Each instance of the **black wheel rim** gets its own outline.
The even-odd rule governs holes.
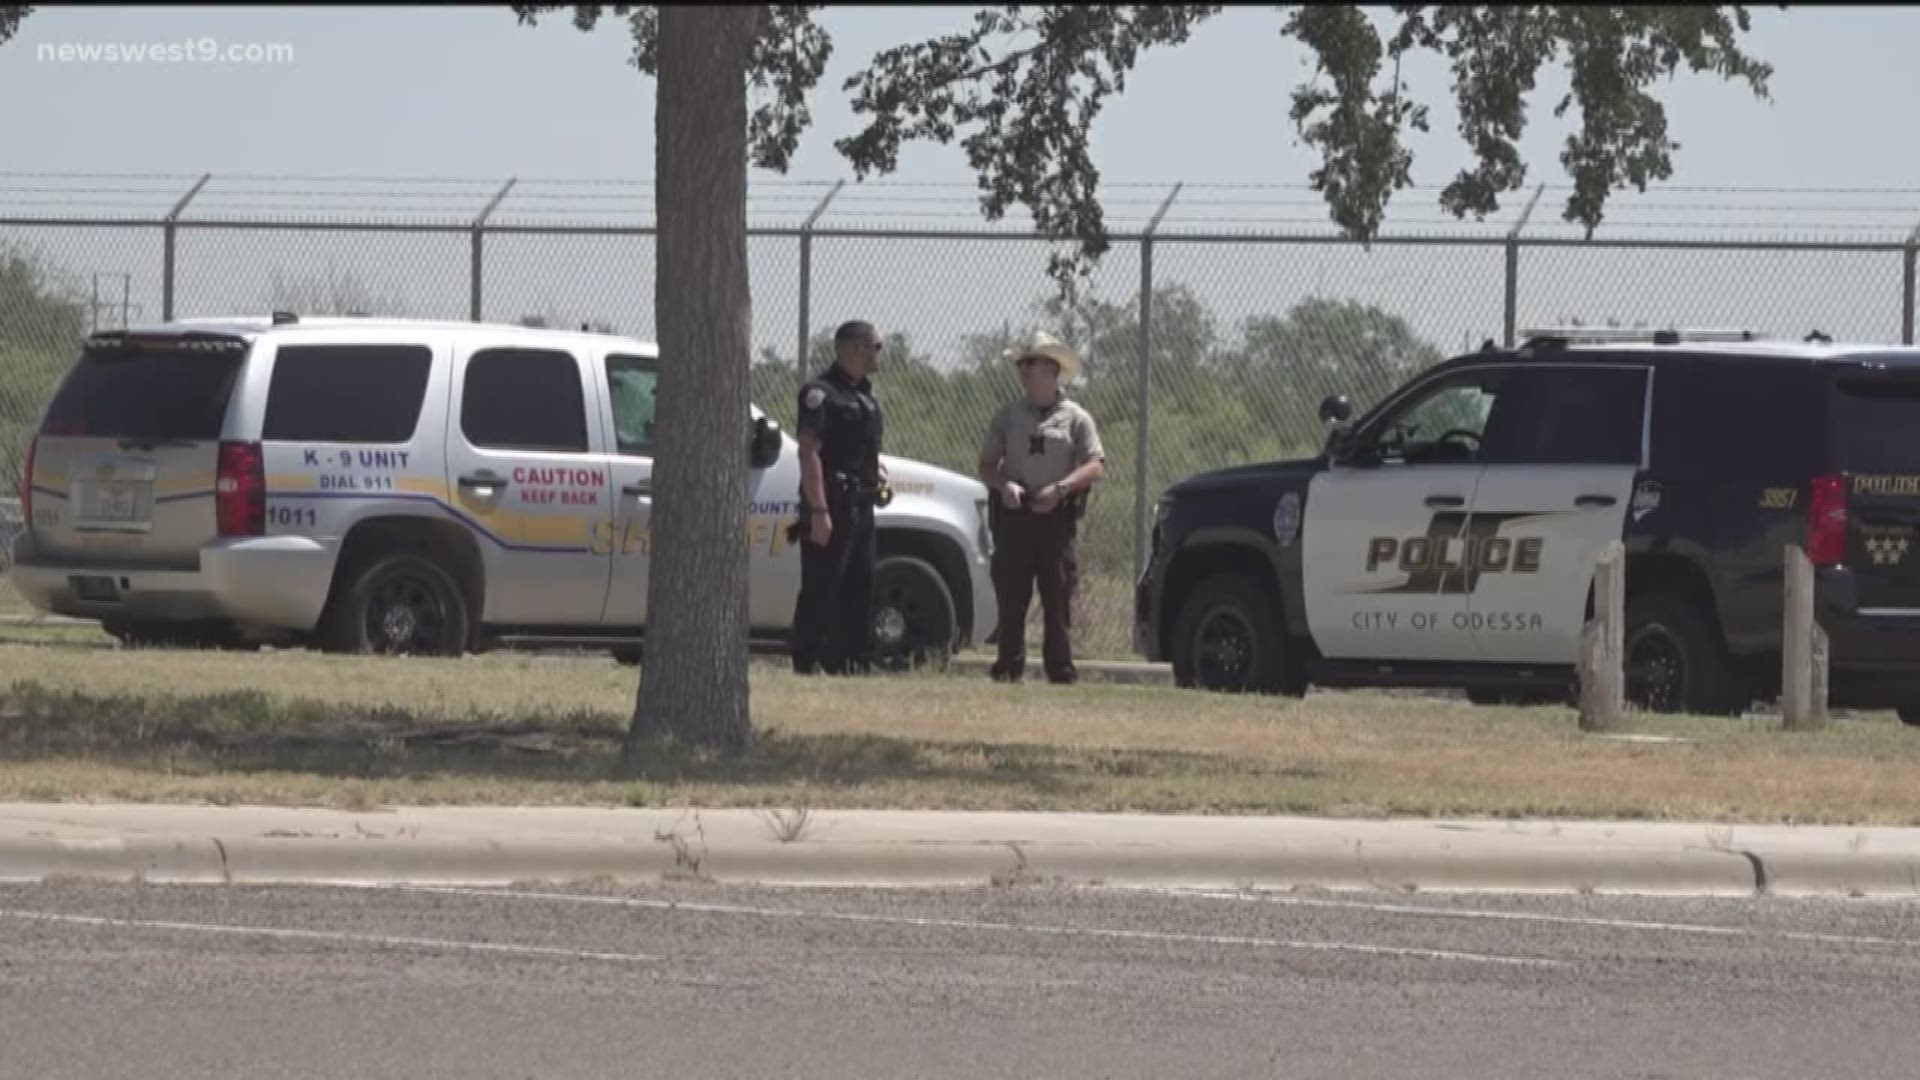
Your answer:
[[[374,652],[387,655],[411,655],[437,653],[444,640],[448,623],[447,606],[438,589],[422,575],[400,572],[384,576],[372,590],[367,610],[366,633]]]
[[[875,664],[885,670],[902,670],[910,668],[942,650],[945,644],[942,640],[948,621],[946,606],[933,585],[918,574],[889,575],[876,585],[871,624]]]
[[[1628,700],[1651,712],[1676,712],[1682,708],[1687,674],[1685,654],[1678,640],[1662,626],[1650,625],[1641,629],[1626,646],[1626,692]]]
[[[1209,613],[1201,622],[1196,632],[1194,655],[1196,674],[1201,686],[1217,689],[1241,689],[1247,685],[1255,657],[1254,635],[1251,625],[1237,611],[1221,609]]]

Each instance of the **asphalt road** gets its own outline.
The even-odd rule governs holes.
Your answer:
[[[1017,886],[953,892],[780,891],[679,884],[636,891],[531,889],[519,894],[314,888],[166,887],[72,883],[0,888],[0,1077],[47,1079],[161,1076],[507,1078],[639,1077],[1410,1077],[1469,1080],[1503,1077],[1709,1078],[1912,1077],[1920,1055],[1920,904],[1865,901],[1674,901],[1376,896],[1197,897]]]

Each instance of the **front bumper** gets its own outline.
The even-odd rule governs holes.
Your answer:
[[[76,563],[39,553],[30,533],[17,539],[8,576],[15,590],[36,609],[58,615],[94,620],[157,623],[219,621],[306,633],[317,625],[330,590],[338,549],[322,542],[300,537],[267,537],[218,542],[200,550],[197,568],[160,570],[100,562]]]
[[[972,648],[984,650],[994,645],[998,626],[998,611],[997,594],[993,584],[990,556],[979,550],[970,555],[969,575],[973,617],[969,644]]]
[[[1151,569],[1136,582],[1134,593],[1133,649],[1136,655],[1150,662],[1163,662],[1169,659],[1161,639],[1159,614],[1160,602],[1160,580]]]

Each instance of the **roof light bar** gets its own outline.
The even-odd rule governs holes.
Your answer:
[[[1607,344],[1630,343],[1677,344],[1684,342],[1750,342],[1760,340],[1761,336],[1753,330],[1728,328],[1699,328],[1677,329],[1590,327],[1529,328],[1522,336],[1526,342],[1554,342],[1568,344]]]

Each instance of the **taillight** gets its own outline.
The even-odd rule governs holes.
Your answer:
[[[219,535],[225,537],[264,535],[266,520],[266,491],[263,448],[257,443],[222,442],[219,447],[216,487],[216,512]]]
[[[35,462],[38,438],[30,439],[27,447],[23,472],[20,486],[23,523],[30,528],[33,521],[33,490],[35,475]]]
[[[1850,522],[1845,477],[1835,474],[1825,474],[1813,478],[1809,508],[1807,554],[1810,562],[1816,566],[1836,566],[1845,563]]]

